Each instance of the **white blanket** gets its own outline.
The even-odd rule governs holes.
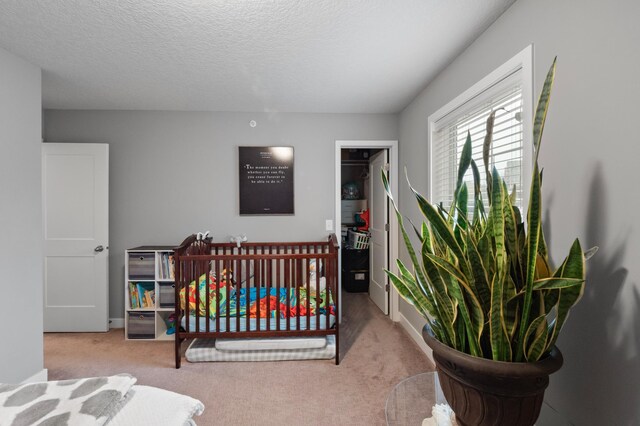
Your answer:
[[[129,375],[118,375],[107,377],[101,377],[73,380],[43,382],[14,385],[4,384],[0,385],[0,424],[13,426],[30,425],[89,425],[102,426],[108,421],[118,408],[120,403],[137,379]]]
[[[199,415],[205,410],[203,404],[194,398],[157,388],[145,386],[133,386],[137,379],[129,375],[112,376],[73,380],[43,382],[17,385],[0,384],[0,426],[17,426],[26,425],[53,426],[63,425],[72,426],[138,426],[142,425],[171,426],[195,425],[191,417]]]
[[[127,426],[142,425],[165,426],[179,426],[195,424],[191,418],[196,415],[200,415],[204,411],[204,406],[200,401],[188,396],[153,387],[136,385],[132,387],[120,411],[108,422],[106,426]]]

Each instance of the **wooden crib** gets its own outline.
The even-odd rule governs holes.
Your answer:
[[[335,363],[339,365],[339,342],[338,241],[333,233],[327,241],[305,242],[242,243],[241,247],[230,243],[214,243],[209,240],[198,241],[195,235],[188,236],[174,251],[175,269],[175,314],[176,318],[175,351],[176,369],[181,367],[181,344],[185,339],[198,338],[237,338],[335,336],[336,346]],[[286,298],[287,303],[273,303],[273,293],[279,299]],[[249,310],[250,300],[254,295],[258,299]],[[261,294],[265,294],[263,303],[259,301]]]

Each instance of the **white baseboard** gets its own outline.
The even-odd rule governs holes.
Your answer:
[[[124,318],[110,318],[109,321],[109,328],[112,329],[119,329],[124,328]]]
[[[48,369],[45,368],[26,379],[21,383],[24,383],[43,382],[48,380]]]
[[[432,351],[424,341],[421,332],[416,329],[407,319],[401,312],[399,315],[400,319],[399,322],[405,329],[420,348],[427,356],[430,360],[435,365],[433,358]]]

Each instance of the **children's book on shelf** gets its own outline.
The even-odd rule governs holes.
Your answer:
[[[175,262],[174,257],[171,253],[168,257],[169,263],[169,279],[174,280],[175,278]]]
[[[162,253],[160,259],[159,265],[160,269],[159,269],[160,279],[166,280],[170,279],[174,279],[175,275],[174,270],[174,259],[172,254],[168,253]]]
[[[136,309],[141,307],[140,304],[138,296],[138,292],[136,284],[130,281],[129,286],[130,304],[132,309]]]
[[[148,307],[150,308],[155,306],[155,291],[153,290],[145,290],[143,299],[144,301],[144,306],[142,307]]]
[[[155,307],[155,295],[154,284],[145,283],[141,283],[129,282],[129,289],[130,301],[131,309],[150,308]]]

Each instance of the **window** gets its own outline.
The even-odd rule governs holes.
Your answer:
[[[515,185],[516,191],[516,205],[522,210],[528,195],[532,159],[531,132],[532,110],[531,94],[532,90],[531,57],[531,47],[529,47],[450,103],[429,117],[430,136],[431,182],[430,200],[435,203],[441,203],[447,208],[451,205],[457,178],[457,168],[463,147],[469,131],[472,139],[472,156],[480,171],[483,202],[487,205],[485,170],[482,158],[484,137],[486,133],[486,121],[492,111],[496,111],[493,136],[489,160],[489,169],[496,167],[501,177],[506,180],[510,192]],[[473,177],[470,169],[465,177],[469,193],[469,212],[473,211]]]

